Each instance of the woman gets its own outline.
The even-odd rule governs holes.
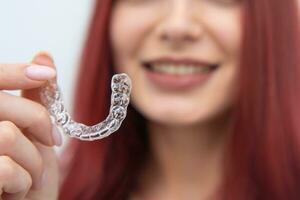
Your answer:
[[[99,199],[108,200],[131,199],[165,199],[235,199],[239,200],[252,199],[292,200],[300,198],[300,166],[299,127],[300,111],[297,107],[299,100],[299,19],[296,0],[198,0],[98,0],[90,28],[79,73],[74,113],[76,120],[89,124],[94,124],[104,119],[108,112],[110,96],[109,84],[111,76],[118,72],[126,72],[132,79],[133,89],[127,117],[118,132],[103,140],[92,142],[83,142],[72,140],[62,159],[65,167],[62,172],[63,182],[60,191],[60,199]],[[3,188],[4,195],[25,196],[29,199],[55,199],[57,194],[57,171],[52,151],[43,145],[62,144],[59,135],[39,134],[42,126],[47,134],[51,129],[47,116],[42,114],[40,118],[30,120],[44,122],[36,126],[19,124],[15,113],[3,127],[11,127],[8,136],[18,134],[27,144],[27,153],[30,146],[35,158],[44,161],[21,162],[20,153],[6,155],[6,166],[21,166],[24,174],[6,181]],[[38,82],[14,87],[26,89],[22,95],[37,102],[37,88],[46,80],[54,78],[55,73],[42,77],[27,71],[27,76]],[[34,64],[44,65],[53,67],[53,61],[45,54],[40,54],[33,59]],[[24,184],[16,189],[13,180],[23,180],[27,177]],[[24,136],[17,127],[25,127]],[[46,175],[40,184],[43,169]],[[34,110],[43,110],[35,104]]]

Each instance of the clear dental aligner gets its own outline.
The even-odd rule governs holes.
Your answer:
[[[127,111],[127,107],[129,103],[129,98],[131,90],[131,81],[129,77],[124,73],[120,74],[116,74],[112,77],[111,86],[112,91],[111,98],[111,103],[110,110],[109,114],[105,120],[97,124],[92,126],[88,126],[81,123],[78,123],[72,120],[63,103],[61,92],[58,86],[55,81],[50,81],[42,88],[40,93],[42,102],[48,110],[54,123],[63,130],[64,133],[72,137],[82,140],[91,141],[104,138],[108,136],[117,130],[118,130],[123,120],[125,119]]]

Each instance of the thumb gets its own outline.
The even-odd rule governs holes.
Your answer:
[[[51,147],[45,146],[39,143],[35,143],[35,145],[41,154],[43,160],[44,166],[43,176],[40,189],[36,190],[30,190],[27,196],[26,195],[26,199],[46,199],[53,200],[57,199],[59,190],[59,174],[58,159],[54,149]]]
[[[38,190],[30,190],[27,197],[29,199],[57,199],[58,194],[59,180],[58,168],[57,161],[57,157],[55,152],[52,147],[48,147],[36,142],[35,145],[41,154],[43,161],[44,165],[43,180],[42,187]],[[55,65],[53,59],[49,53],[45,52],[38,52],[33,58],[31,62],[34,64],[43,65],[51,67],[55,69]],[[40,88],[32,88],[34,89],[22,90],[22,96],[37,102],[41,104],[40,93]],[[56,82],[56,77],[55,80]]]
[[[49,53],[42,51],[40,52],[38,52],[33,58],[31,62],[33,64],[43,65],[51,67],[55,69],[56,69],[53,58],[51,56]],[[40,89],[38,88],[32,88],[34,89],[22,90],[21,93],[22,96],[35,101],[39,103],[41,103],[40,94],[39,95]],[[56,82],[56,78],[55,76],[55,80]]]

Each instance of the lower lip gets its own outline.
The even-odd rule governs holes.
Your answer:
[[[146,77],[153,83],[159,87],[164,89],[171,90],[187,90],[202,85],[209,80],[215,70],[208,72],[194,74],[182,75],[175,75],[157,72],[146,69]]]

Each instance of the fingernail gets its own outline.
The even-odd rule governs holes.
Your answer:
[[[56,146],[61,146],[62,144],[62,136],[60,132],[56,126],[54,124],[52,127],[52,135],[54,142]]]
[[[40,81],[52,79],[56,76],[56,72],[55,69],[52,68],[47,66],[39,65],[31,65],[25,68],[25,75],[29,78],[34,80],[38,80]]]

